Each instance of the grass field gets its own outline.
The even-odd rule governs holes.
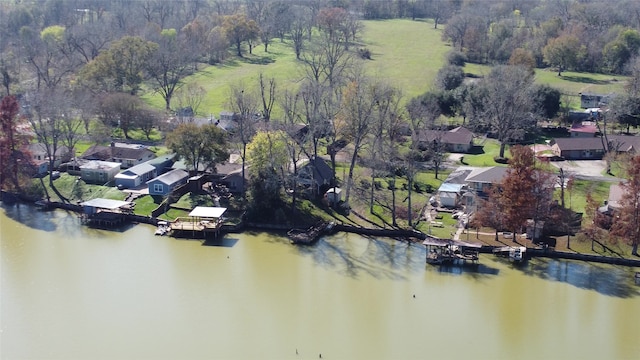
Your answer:
[[[351,49],[368,48],[372,53],[372,60],[361,61],[366,72],[378,79],[385,79],[403,91],[405,101],[428,90],[432,85],[438,70],[444,63],[445,54],[451,49],[440,40],[442,29],[436,29],[427,21],[414,21],[403,19],[381,21],[363,21],[364,29],[362,41]],[[276,78],[279,90],[296,87],[304,75],[301,62],[297,60],[288,40],[281,42],[277,40],[270,45],[268,54],[261,46],[255,48],[252,54],[247,54],[242,58],[232,56],[222,64],[210,66],[202,64],[199,71],[185,79],[185,83],[194,83],[204,88],[206,95],[198,111],[199,115],[207,117],[211,114],[218,116],[221,111],[229,109],[228,102],[230,85],[257,89],[259,74],[263,73],[266,78]],[[158,109],[164,109],[164,101],[158,93],[148,92],[142,96],[149,104]],[[274,116],[278,117],[279,109],[274,109]],[[173,107],[177,107],[177,103],[173,102]]]
[[[557,76],[557,70],[546,68],[548,69],[536,69],[536,82],[540,84],[546,84],[558,89],[564,94],[570,95],[569,100],[570,102],[569,107],[575,109],[580,109],[580,93],[593,93],[606,94],[624,91],[624,85],[627,79],[625,76],[574,72],[568,71],[563,72],[561,76]],[[465,73],[472,74],[478,76],[486,76],[490,71],[491,67],[487,65],[473,64],[467,63],[464,69]]]
[[[361,41],[351,49],[366,48],[372,52],[372,60],[361,61],[367,73],[376,78],[386,80],[403,91],[404,102],[431,89],[438,70],[444,65],[446,53],[452,48],[441,40],[442,27],[434,30],[431,20],[421,20],[395,19],[391,20],[363,20],[364,29]],[[296,87],[303,76],[302,63],[296,59],[288,39],[283,42],[277,40],[269,45],[269,50],[266,54],[262,46],[255,47],[252,55],[247,53],[242,59],[232,55],[221,64],[212,66],[201,64],[198,72],[186,78],[184,83],[194,83],[204,88],[206,95],[198,111],[198,115],[206,117],[228,109],[229,90],[231,85],[247,88],[257,89],[259,73],[268,78],[276,78],[279,90]],[[538,83],[548,84],[570,95],[571,107],[579,108],[579,92],[605,93],[618,92],[623,90],[626,77],[565,71],[560,78],[554,69],[536,69],[536,79]],[[150,91],[142,95],[144,99],[157,109],[164,109],[164,102],[160,95]],[[464,72],[481,76],[485,75],[491,70],[489,65],[467,64]],[[278,117],[280,111],[277,105],[273,116]],[[177,102],[174,98],[173,107],[178,107]]]

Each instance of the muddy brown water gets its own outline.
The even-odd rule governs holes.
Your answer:
[[[265,233],[229,235],[208,247],[197,241],[154,236],[154,227],[138,225],[112,232],[81,227],[76,216],[63,211],[39,212],[26,205],[0,207],[0,359],[319,359],[375,359],[473,358],[478,359],[633,359],[640,353],[640,287],[634,284],[634,269],[555,260],[536,259],[519,268],[489,255],[482,255],[478,268],[443,268],[425,265],[425,250],[421,245],[343,234],[323,238],[313,247],[293,247],[285,238]]]

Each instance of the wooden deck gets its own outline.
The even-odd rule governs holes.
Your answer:
[[[168,234],[172,236],[181,237],[190,235],[192,237],[206,237],[210,235],[217,236],[220,230],[222,224],[222,220],[207,220],[195,221],[188,219],[183,219],[179,218],[168,225]]]

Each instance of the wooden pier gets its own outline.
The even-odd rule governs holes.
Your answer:
[[[310,245],[317,241],[321,235],[328,233],[332,231],[335,225],[333,222],[328,223],[326,222],[321,222],[305,230],[303,229],[293,229],[287,232],[287,234],[293,244],[306,245]]]

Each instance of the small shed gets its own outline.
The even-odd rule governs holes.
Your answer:
[[[337,204],[342,201],[342,189],[337,187],[333,187],[333,188],[328,189],[326,193],[325,194],[325,198],[328,200],[329,204],[333,205]]]
[[[462,184],[444,183],[439,187],[438,192],[440,200],[440,205],[443,207],[447,207],[452,208],[457,206],[459,201],[461,192],[464,185]]]

